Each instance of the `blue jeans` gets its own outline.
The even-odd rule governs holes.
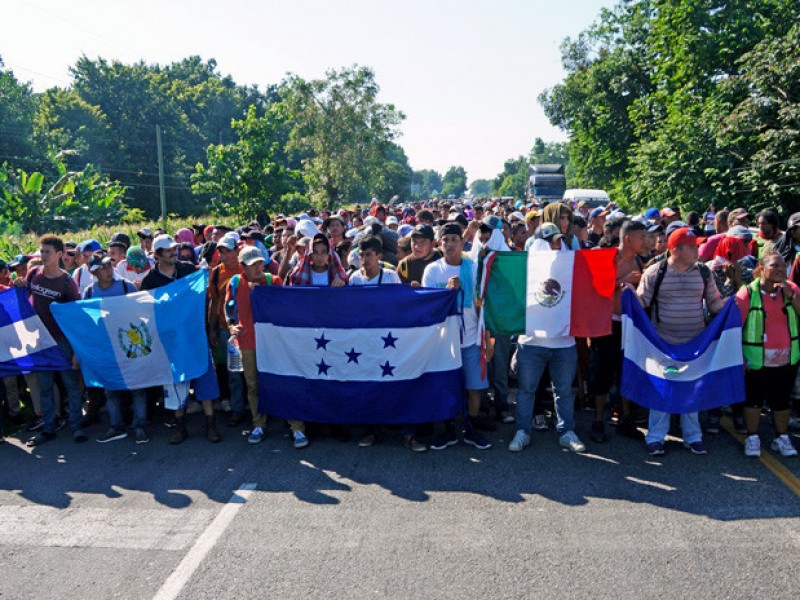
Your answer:
[[[577,351],[575,346],[564,348],[550,348],[528,345],[519,345],[517,352],[517,367],[518,387],[516,407],[517,427],[530,435],[531,430],[536,390],[545,368],[549,370],[553,382],[557,418],[556,429],[560,434],[574,430],[574,395],[572,387],[577,368]]]
[[[229,397],[231,412],[237,415],[243,415],[245,412],[245,406],[243,394],[244,380],[242,372],[235,372],[227,371],[228,384],[230,397]],[[230,332],[226,329],[217,329],[217,345],[221,344],[226,350],[226,358],[227,356],[227,346],[230,336]]]
[[[644,441],[648,444],[654,442],[663,442],[670,428],[670,413],[650,409],[648,431]],[[694,443],[702,440],[702,431],[699,421],[699,413],[694,412],[681,415],[681,426],[683,438],[686,443]]]
[[[68,369],[58,372],[66,389],[69,408],[69,418],[70,426],[73,432],[81,431],[82,407],[83,398],[77,370]],[[55,419],[56,411],[53,388],[54,384],[54,371],[41,371],[36,373],[40,389],[40,404],[44,423],[43,432],[50,433],[55,433]],[[57,345],[70,362],[74,353],[68,341],[64,340],[57,340]]]
[[[121,409],[122,391],[106,390],[107,406],[111,428],[118,431],[125,431],[124,423],[122,418]],[[132,425],[134,429],[141,429],[145,427],[147,416],[147,401],[145,389],[131,390],[133,402],[133,412],[134,416]]]

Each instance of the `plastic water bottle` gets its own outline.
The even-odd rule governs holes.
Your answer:
[[[235,339],[229,341],[227,347],[227,370],[233,372],[243,372],[243,368],[241,352]]]

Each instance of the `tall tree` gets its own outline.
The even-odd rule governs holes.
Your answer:
[[[0,161],[7,160],[15,160],[19,162],[24,162],[29,166],[36,166],[39,156],[33,143],[33,125],[36,103],[35,98],[29,85],[18,81],[13,72],[3,68],[2,58],[0,56]]]
[[[347,200],[364,201],[380,185],[379,174],[385,164],[391,161],[388,144],[399,135],[398,126],[405,116],[391,104],[381,104],[377,99],[379,88],[372,69],[357,66],[327,71],[325,79],[307,81],[295,75],[289,77],[282,88],[282,102],[293,125],[290,133],[288,149],[306,154],[303,166],[303,175],[311,197],[333,207]]]

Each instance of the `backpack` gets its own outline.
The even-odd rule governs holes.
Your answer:
[[[649,306],[647,307],[646,312],[653,322],[660,322],[657,296],[667,270],[668,264],[667,260],[661,260],[657,270],[656,277],[653,288],[653,295]],[[703,263],[698,262],[697,265],[703,280],[704,290],[704,297],[711,274],[709,267]]]
[[[121,279],[123,285],[124,295],[135,292],[136,290],[135,286],[126,280],[125,279]],[[85,299],[91,299],[93,295],[94,283],[87,288],[87,295]]]

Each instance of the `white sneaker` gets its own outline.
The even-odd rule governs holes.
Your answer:
[[[760,439],[758,435],[749,435],[745,440],[744,454],[749,457],[760,457],[761,453],[760,443]]]
[[[578,453],[585,452],[586,448],[585,446],[573,431],[568,431],[560,437],[559,442],[561,446],[567,448],[572,451]]]
[[[773,451],[778,452],[784,457],[790,457],[797,456],[798,452],[794,447],[791,441],[787,435],[783,434],[773,440],[771,447]]]
[[[522,430],[518,430],[509,445],[509,450],[513,452],[519,452],[521,451],[530,444],[530,435],[526,433]]]

